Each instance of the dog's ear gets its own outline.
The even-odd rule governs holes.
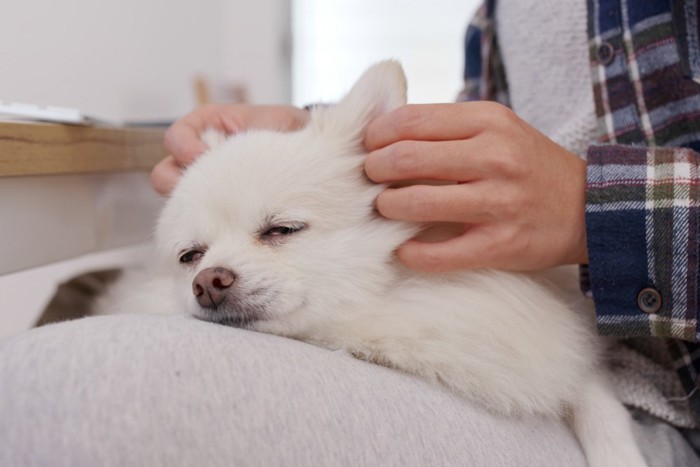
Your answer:
[[[406,104],[407,100],[407,88],[405,75],[401,66],[397,61],[387,60],[376,64],[369,68],[359,79],[344,98],[337,104],[332,106],[315,110],[311,115],[311,125],[320,132],[330,133],[336,136],[345,136],[357,141],[363,137],[365,128],[372,119]]]

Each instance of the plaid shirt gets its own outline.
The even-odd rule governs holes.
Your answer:
[[[595,302],[598,329],[603,336],[650,336],[666,338],[683,386],[688,394],[695,417],[700,423],[700,334],[698,326],[700,303],[700,192],[700,93],[700,10],[696,0],[588,0],[589,57],[599,135],[597,141],[591,141],[588,152],[586,224],[590,265],[581,267],[582,290],[591,294]],[[465,85],[459,100],[493,99],[508,106],[508,88],[494,24],[495,0],[486,0],[469,27],[465,42]]]

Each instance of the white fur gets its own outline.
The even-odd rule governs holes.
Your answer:
[[[405,104],[405,79],[399,64],[385,61],[369,69],[338,106],[314,111],[308,127],[295,133],[251,131],[222,142],[187,170],[161,215],[156,235],[159,249],[175,283],[175,295],[154,297],[156,303],[173,299],[171,306],[184,305],[188,312],[201,319],[230,323],[232,317],[246,317],[240,324],[249,329],[291,337],[334,349],[344,349],[361,358],[394,367],[444,385],[498,413],[513,415],[540,415],[569,418],[592,466],[644,466],[644,461],[632,437],[629,415],[609,389],[599,362],[601,343],[592,330],[590,314],[575,311],[537,277],[486,270],[428,276],[407,271],[393,259],[396,247],[419,232],[421,226],[384,219],[375,214],[372,203],[382,187],[369,183],[363,172],[362,134],[371,118]],[[230,300],[214,312],[200,307],[190,289],[197,272],[209,267],[227,267],[237,275]],[[259,236],[269,225],[306,224],[305,229],[271,242]],[[178,264],[181,253],[195,245],[207,251],[195,265]]]

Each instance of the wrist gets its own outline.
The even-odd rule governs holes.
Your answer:
[[[586,181],[587,171],[587,163],[583,160],[572,154],[575,159],[575,173],[574,182],[572,186],[575,190],[573,198],[572,212],[574,216],[573,223],[574,227],[571,246],[571,252],[568,264],[588,264],[588,254],[586,224],[586,195],[587,185]]]

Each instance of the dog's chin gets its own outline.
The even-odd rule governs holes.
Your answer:
[[[249,329],[256,320],[247,318],[242,316],[218,314],[215,312],[204,311],[194,314],[194,317],[199,320],[209,322],[226,326],[244,329]]]
[[[263,307],[257,306],[250,306],[244,307],[238,306],[234,306],[224,303],[215,308],[204,308],[197,305],[191,314],[196,318],[200,320],[237,328],[249,329],[253,328],[255,323],[267,320],[267,312]]]

